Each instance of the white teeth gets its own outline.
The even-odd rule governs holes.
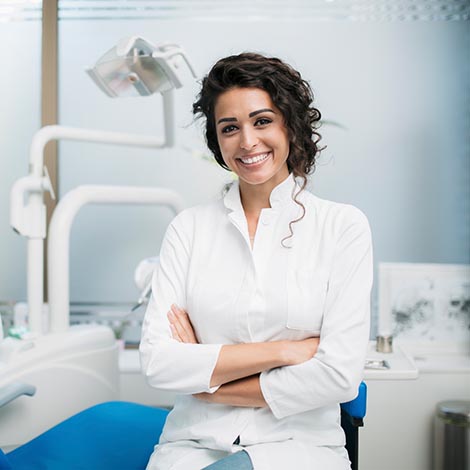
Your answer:
[[[258,155],[254,157],[246,158],[240,158],[241,161],[245,164],[250,164],[257,163],[267,158],[269,154],[269,152],[267,153]]]

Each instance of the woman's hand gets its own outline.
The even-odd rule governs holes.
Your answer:
[[[289,340],[284,342],[284,356],[286,365],[296,365],[305,362],[309,360],[316,354],[320,340],[318,337],[312,337],[304,340],[296,341]]]
[[[258,374],[240,379],[222,385],[215,393],[202,393],[194,394],[193,396],[198,399],[210,403],[214,403],[242,407],[266,407],[267,404],[262,394],[260,383],[259,374]]]
[[[197,344],[198,342],[188,315],[186,311],[173,304],[170,309],[167,315],[169,321],[173,339],[183,343],[193,343]]]

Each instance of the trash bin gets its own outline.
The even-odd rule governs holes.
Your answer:
[[[433,470],[470,470],[470,401],[458,400],[452,400],[450,401],[444,401],[437,404],[434,426],[434,441]]]

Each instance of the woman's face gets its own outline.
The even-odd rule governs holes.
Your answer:
[[[222,156],[227,166],[239,176],[241,189],[245,184],[254,185],[268,185],[271,189],[286,179],[288,175],[287,158],[289,154],[289,148],[288,131],[286,127],[280,109],[276,108],[267,92],[257,88],[234,88],[223,93],[218,97],[215,107],[215,121],[218,141]]]

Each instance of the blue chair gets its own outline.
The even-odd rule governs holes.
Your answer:
[[[168,412],[169,411],[138,404],[125,402],[106,402],[87,409],[71,417],[6,455],[0,452],[0,470],[140,470],[144,469],[163,428]]]
[[[0,470],[140,470],[144,469],[163,428],[168,412],[165,410],[128,402],[107,402],[87,409],[71,417],[6,455],[0,449]],[[353,470],[357,469],[358,426],[362,426],[365,414],[366,388],[364,383],[360,386],[358,398],[342,405],[342,425],[346,426],[345,431],[348,451]]]

